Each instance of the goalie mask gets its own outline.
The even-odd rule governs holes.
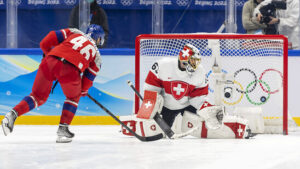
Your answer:
[[[98,48],[102,47],[104,43],[105,39],[103,38],[105,38],[105,34],[103,29],[100,25],[92,24],[88,26],[86,33],[87,34],[93,39],[94,39]]]
[[[199,50],[194,46],[190,44],[186,44],[180,52],[179,55],[179,61],[184,65],[187,72],[190,73],[195,72],[195,71],[200,63],[201,62],[201,58]]]

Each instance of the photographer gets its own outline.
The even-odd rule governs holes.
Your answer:
[[[270,28],[274,29],[267,33],[266,31],[266,34],[272,34],[274,33],[269,33],[271,32],[275,30],[280,34],[287,36],[289,40],[289,48],[294,49],[300,49],[299,44],[299,24],[300,26],[299,19],[299,0],[283,0],[279,1],[271,0],[266,0],[264,1],[258,5],[254,11],[254,16],[257,16],[257,20],[264,23],[268,22],[269,28]],[[286,8],[285,9],[283,4],[285,4]]]
[[[247,34],[265,34],[264,29],[267,28],[267,25],[263,23],[263,24],[258,21],[255,16],[253,16],[254,9],[256,8],[258,4],[259,4],[264,0],[249,0],[243,5],[242,16],[242,21],[243,27],[246,31]]]

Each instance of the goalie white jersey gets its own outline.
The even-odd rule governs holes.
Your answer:
[[[161,94],[164,98],[164,107],[165,107],[171,110],[175,110],[182,109],[190,105],[191,105],[197,109],[199,109],[204,101],[208,92],[208,85],[205,79],[205,73],[203,66],[199,65],[195,72],[188,74],[185,70],[181,70],[179,67],[178,58],[164,58],[154,63],[149,72],[146,79],[145,83],[144,90],[148,90],[155,91]]]

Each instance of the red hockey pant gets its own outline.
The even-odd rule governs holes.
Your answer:
[[[79,69],[73,65],[69,63],[64,63],[53,56],[46,56],[42,61],[39,67],[32,89],[32,93],[24,98],[20,103],[13,108],[18,114],[20,116],[41,105],[45,103],[49,96],[52,87],[53,81],[58,80],[62,89],[64,94],[66,97],[63,107],[60,123],[70,124],[76,112],[81,93],[81,78]]]

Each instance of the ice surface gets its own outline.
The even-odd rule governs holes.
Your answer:
[[[259,135],[252,139],[247,140],[229,139],[199,139],[190,137],[174,140],[165,139],[153,142],[141,142],[135,138],[122,135],[120,132],[120,126],[71,126],[69,129],[75,133],[75,137],[72,143],[59,144],[55,143],[57,126],[32,126],[16,125],[12,134],[6,137],[0,132],[0,169],[230,169],[300,169],[300,131],[291,133],[287,136],[279,135]]]

